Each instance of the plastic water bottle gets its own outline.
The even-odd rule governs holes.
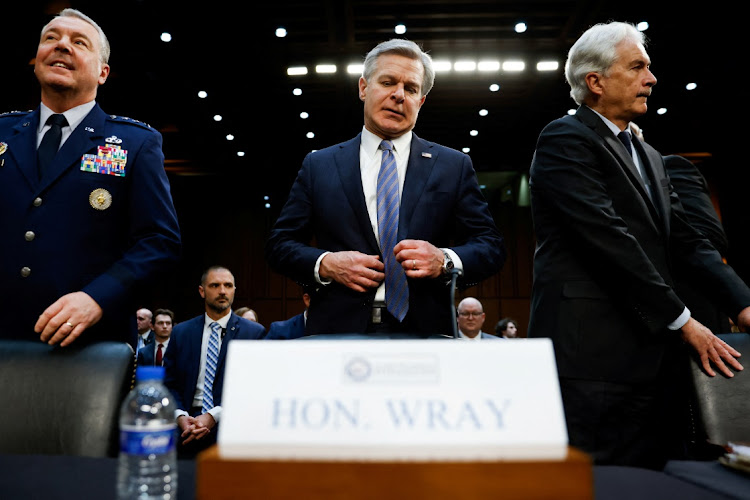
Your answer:
[[[171,394],[163,384],[164,367],[143,366],[136,369],[136,385],[123,402],[120,413],[120,447],[117,483],[117,498],[121,500],[142,499],[152,499],[173,500],[177,498],[176,424],[174,416],[174,405]]]

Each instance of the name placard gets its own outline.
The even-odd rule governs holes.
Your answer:
[[[220,456],[227,458],[387,460],[411,459],[430,460],[473,460],[563,458],[567,450],[567,436],[552,345],[548,338],[474,342],[454,340],[401,340],[235,341],[229,344],[223,398],[223,412],[218,438]]]

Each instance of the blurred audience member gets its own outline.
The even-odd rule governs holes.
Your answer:
[[[518,330],[516,322],[510,318],[504,318],[499,321],[495,327],[495,332],[498,337],[509,338],[518,338]]]
[[[162,366],[164,355],[168,346],[174,322],[174,313],[168,309],[157,309],[154,314],[154,333],[152,342],[139,350],[137,359],[138,365],[145,366],[145,365]]]

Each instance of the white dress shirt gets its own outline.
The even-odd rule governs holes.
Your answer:
[[[62,113],[66,118],[68,125],[61,128],[62,135],[61,136],[60,148],[76,128],[96,105],[96,101],[92,101],[70,109]],[[42,103],[40,106],[40,117],[39,126],[37,132],[37,148],[39,147],[44,135],[52,126],[46,123],[49,117],[55,113],[49,108]]]

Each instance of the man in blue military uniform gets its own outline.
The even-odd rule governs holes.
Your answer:
[[[95,101],[98,88],[109,76],[109,44],[103,31],[94,21],[78,11],[67,8],[43,28],[35,60],[35,74],[41,86],[41,106],[32,112],[0,114],[0,247],[0,316],[0,338],[39,339],[50,344],[70,345],[105,340],[135,340],[133,293],[176,260],[180,250],[179,228],[164,168],[160,133],[146,125],[132,119],[106,115]]]

